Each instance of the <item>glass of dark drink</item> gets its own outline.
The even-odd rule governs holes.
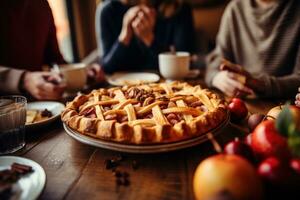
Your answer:
[[[26,113],[26,109],[27,101],[25,97],[21,96],[0,96],[0,155],[8,154],[15,152],[19,150],[25,146],[25,133]]]

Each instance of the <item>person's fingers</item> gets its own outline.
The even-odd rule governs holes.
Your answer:
[[[239,90],[236,90],[234,96],[235,97],[240,98],[244,98],[249,95],[249,94]]]
[[[52,100],[59,99],[60,99],[65,88],[65,85],[61,84],[59,85],[55,85],[52,83],[48,82],[44,82],[38,86],[39,90],[38,95],[44,99]]]
[[[299,100],[300,102],[300,93],[296,95],[296,100]]]
[[[143,15],[142,13],[142,15],[137,17],[136,22],[137,20],[137,26],[141,31],[145,31],[146,30],[146,26],[145,19]]]
[[[87,71],[88,75],[88,77],[93,78],[95,77],[97,73],[97,69],[93,66],[91,65],[88,69]]]
[[[54,75],[49,76],[46,78],[47,82],[54,83],[52,84],[58,85],[62,83],[63,82],[63,78],[58,74],[52,74]]]
[[[153,27],[155,23],[155,20],[156,14],[155,10],[145,6],[141,7],[142,10],[145,18],[149,23],[149,25]]]
[[[242,66],[231,62],[228,60],[224,58],[222,60],[222,64],[224,64],[224,66],[234,70],[241,71],[239,72],[243,71],[243,70]]]
[[[140,21],[140,24],[141,22],[144,26],[148,26],[150,29],[151,26],[150,21],[147,17],[144,12],[139,12],[138,17]]]
[[[300,101],[297,101],[296,99],[295,104],[296,106],[300,107]]]
[[[236,73],[247,76],[247,77],[251,75],[246,71],[245,71],[241,65],[235,64],[223,58],[220,65],[219,69],[222,71],[224,71],[224,70]]]
[[[236,73],[243,74],[244,74],[244,70],[243,70],[238,67],[227,65],[226,63],[222,63],[220,66],[220,70],[223,70],[221,71],[225,70]]]
[[[87,72],[88,77],[90,78],[94,78],[96,75],[96,73],[94,69],[89,69]]]
[[[222,91],[222,92],[228,96],[233,97],[235,93],[235,90],[229,85],[224,85]]]
[[[100,65],[96,64],[93,64],[89,66],[88,70],[88,74],[89,78],[90,78],[97,82],[100,82],[105,80],[105,75]]]
[[[137,17],[137,13],[142,9],[138,6],[136,6],[131,8],[126,12],[126,13],[123,20],[123,26],[127,27],[131,26],[131,24],[135,19]]]
[[[246,77],[243,75],[236,73],[232,72],[228,72],[227,75],[228,77],[237,81],[243,84],[246,84]]]
[[[151,13],[151,8],[145,5],[141,5],[140,8],[141,11],[145,13],[146,16],[147,14],[147,17],[152,17],[150,16],[152,12]]]
[[[242,84],[240,82],[233,79],[230,79],[230,77],[227,81],[229,85],[231,85],[232,88],[239,90],[245,93],[252,94],[254,94],[253,90]]]
[[[132,24],[132,27],[134,31],[137,35],[142,35],[143,31],[143,24],[142,24],[140,19],[138,18],[135,20],[134,21]]]

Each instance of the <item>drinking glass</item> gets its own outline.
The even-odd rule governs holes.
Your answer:
[[[19,150],[25,146],[25,133],[26,113],[26,109],[27,101],[25,97],[21,96],[0,96],[0,155],[7,154],[15,152]]]

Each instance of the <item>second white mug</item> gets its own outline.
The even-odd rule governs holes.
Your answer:
[[[190,71],[190,53],[186,52],[178,52],[174,53],[166,52],[168,53],[163,53],[159,54],[159,69],[160,73],[164,78],[173,80],[182,79],[188,76],[188,75]]]
[[[60,65],[60,71],[63,76],[65,83],[66,83],[67,91],[76,92],[80,91],[81,90],[85,87],[87,80],[87,65],[83,63],[75,63],[77,64],[72,64]]]

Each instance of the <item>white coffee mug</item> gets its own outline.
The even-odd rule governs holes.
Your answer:
[[[166,52],[167,53],[163,53],[159,54],[159,69],[160,73],[164,78],[174,80],[186,78],[190,71],[190,53],[186,52],[178,52],[174,53]]]
[[[76,92],[82,90],[86,84],[87,80],[87,65],[83,63],[76,63],[74,64],[70,64],[60,65],[60,72],[63,76],[63,78],[66,84],[66,88],[68,92],[69,91]]]

